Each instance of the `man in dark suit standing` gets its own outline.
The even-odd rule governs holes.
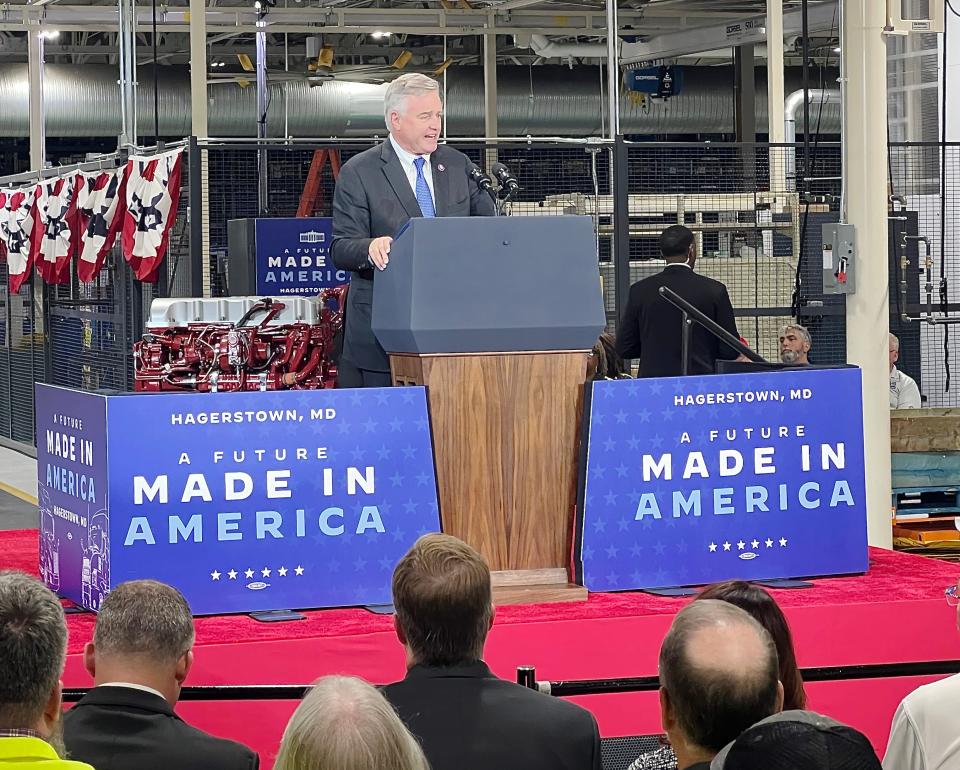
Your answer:
[[[659,248],[667,264],[663,271],[640,281],[631,286],[626,307],[617,333],[617,350],[624,359],[640,358],[639,377],[659,377],[678,376],[683,373],[681,357],[682,341],[682,312],[659,294],[660,287],[667,286],[734,336],[739,338],[731,302],[724,284],[694,272],[696,253],[693,232],[681,225],[674,225],[664,230],[659,239]],[[736,359],[737,352],[721,342],[699,325],[693,324],[689,344],[690,360],[688,374],[714,374],[717,359]]]
[[[384,688],[384,693],[414,736],[418,739],[433,770],[601,770],[600,734],[591,713],[577,706],[496,677],[482,660],[484,644],[494,616],[489,568],[477,551],[450,535],[432,534],[421,537],[394,570],[393,581],[396,632],[407,653],[407,678]]]
[[[412,217],[495,215],[492,198],[469,179],[468,173],[473,164],[462,152],[438,143],[441,133],[442,105],[437,82],[425,75],[410,73],[391,81],[385,93],[385,118],[390,135],[387,141],[350,159],[340,171],[334,197],[331,254],[336,267],[353,272],[347,302],[343,349],[339,365],[339,387],[382,387],[390,385],[389,359],[371,330],[371,311],[375,270],[387,270],[393,236]]]
[[[156,581],[140,580],[120,584],[105,598],[96,622],[93,642],[86,644],[84,662],[96,685],[65,716],[64,739],[70,755],[103,770],[257,770],[259,756],[243,745],[207,734],[183,722],[172,710],[193,661],[194,625],[189,605],[176,589]]]

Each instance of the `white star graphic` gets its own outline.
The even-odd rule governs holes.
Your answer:
[[[298,565],[295,569],[295,575],[298,576],[302,576],[304,573],[304,569],[303,567]]]
[[[235,580],[238,574],[235,570],[231,570],[227,573],[230,580]]]
[[[769,548],[773,547],[773,540],[772,540],[768,538],[765,542],[766,547]]]
[[[264,577],[270,577],[272,571],[268,568],[263,568],[261,571],[261,575]]]
[[[752,542],[751,540],[751,545],[752,549],[756,549],[758,548],[760,543],[755,538]]]
[[[278,570],[278,574],[281,578],[282,577],[286,576],[287,572],[288,571],[286,567],[282,567]]]
[[[220,577],[221,577],[221,573],[217,571],[214,571],[210,573],[211,577],[214,581],[219,581]]]
[[[725,542],[724,541],[723,546],[724,551],[728,551],[731,549],[731,545],[729,542]]]
[[[244,574],[247,579],[249,579],[253,577],[254,573],[255,572],[251,569],[247,569]]]
[[[779,543],[781,547],[786,547],[788,542],[786,538],[780,538]]]
[[[712,552],[716,552],[718,547],[716,543],[713,543],[709,544],[709,552],[714,553]]]
[[[739,550],[744,550],[745,548],[745,542],[741,540],[737,543],[738,549]]]

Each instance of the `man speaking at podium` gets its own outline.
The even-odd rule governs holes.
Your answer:
[[[683,375],[682,350],[682,311],[660,295],[660,287],[667,286],[735,337],[739,337],[732,306],[726,287],[720,282],[693,272],[696,255],[693,232],[680,224],[665,228],[659,239],[659,248],[666,262],[665,270],[632,285],[617,335],[617,350],[623,359],[640,358],[639,377],[668,377]],[[690,337],[688,375],[715,373],[717,359],[735,359],[738,353],[698,324],[694,324]]]
[[[352,271],[346,311],[343,350],[339,365],[339,387],[383,387],[391,385],[388,356],[375,338],[371,326],[374,274],[389,267],[392,238],[411,217],[495,215],[494,201],[467,176],[473,165],[463,153],[438,143],[441,131],[442,109],[438,83],[425,75],[412,73],[399,76],[386,88],[384,109],[389,135],[388,140],[351,158],[341,169],[334,194],[331,254],[336,268]]]

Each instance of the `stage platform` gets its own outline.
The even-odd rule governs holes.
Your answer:
[[[863,729],[881,754],[886,743],[891,718],[900,698],[918,686],[944,676],[930,669],[960,670],[947,662],[960,660],[956,612],[944,599],[943,588],[957,581],[958,566],[925,558],[871,548],[869,573],[863,576],[818,579],[811,589],[772,591],[791,622],[801,668],[854,667],[808,685],[809,707]],[[380,684],[400,678],[404,672],[404,656],[393,632],[393,618],[357,608],[308,612],[304,621],[264,624],[243,616],[198,617],[195,665],[187,685],[304,685],[327,673],[350,673]],[[498,610],[485,659],[499,675],[513,680],[518,665],[534,665],[539,680],[569,680],[656,676],[659,645],[676,611],[690,599],[663,598],[629,592],[591,595],[585,603],[504,607]],[[186,719],[212,732],[246,742],[260,752],[264,769],[269,770],[284,726],[297,702],[254,698],[240,701],[182,703],[177,709]],[[656,692],[574,697],[596,715],[604,738],[660,733]],[[92,684],[82,665],[82,649],[93,633],[94,615],[69,614],[70,641],[64,683],[68,689]],[[0,533],[0,566],[36,573],[38,546],[36,529]],[[855,667],[888,664],[879,670],[867,671]]]

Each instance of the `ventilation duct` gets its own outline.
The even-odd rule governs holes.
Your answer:
[[[602,136],[605,105],[601,92],[602,70],[597,67],[566,67],[559,66],[503,67],[498,70],[498,107],[500,136]],[[333,80],[313,88],[305,81],[271,85],[268,136],[283,136],[286,107],[290,136],[306,137],[383,135],[382,86]],[[649,101],[644,108],[623,97],[620,104],[622,132],[641,135],[667,134],[676,135],[732,133],[734,129],[733,75],[730,67],[687,67],[682,94],[665,102]],[[119,134],[121,122],[116,68],[106,65],[69,66],[50,64],[45,66],[44,89],[47,137],[105,137]],[[209,87],[209,133],[215,137],[254,137],[256,132],[256,89],[226,82]],[[448,72],[448,134],[458,136],[483,136],[483,71],[477,67],[459,67]],[[0,137],[25,137],[29,135],[27,65],[0,65]],[[159,93],[161,135],[175,137],[190,134],[190,93],[187,67],[162,67]],[[150,136],[153,131],[152,70],[140,66],[138,99],[139,135]],[[838,105],[826,105],[820,120],[821,132],[838,133],[840,116]],[[764,72],[758,69],[757,125],[767,125]],[[787,91],[797,87],[799,78],[793,71],[787,79]]]

